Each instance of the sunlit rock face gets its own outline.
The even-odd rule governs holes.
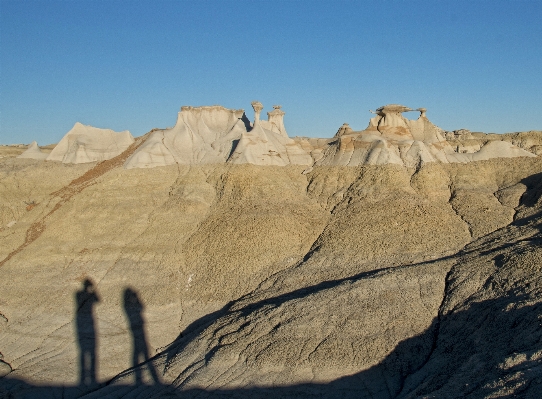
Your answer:
[[[362,131],[353,131],[348,124],[344,124],[339,130],[324,153],[323,157],[316,161],[316,165],[336,165],[349,166],[395,164],[413,168],[418,168],[427,163],[434,162],[446,163],[467,162],[501,157],[506,158],[524,156],[533,157],[532,153],[517,147],[510,143],[504,144],[489,143],[489,148],[482,151],[482,146],[487,143],[475,143],[468,147],[462,146],[452,146],[447,140],[451,135],[432,123],[427,117],[425,108],[419,108],[415,110],[399,104],[390,104],[377,109],[367,128]],[[415,120],[411,120],[404,117],[403,112],[419,111],[421,115]],[[457,134],[463,135],[462,131]]]
[[[243,110],[233,110],[220,106],[182,107],[174,128],[155,130],[146,141],[125,163],[125,168],[149,168],[177,164],[201,164],[232,163],[236,164],[247,163],[259,165],[269,165],[282,166],[290,164],[312,165],[312,157],[287,134],[283,119],[285,113],[277,106],[269,113],[267,122],[259,119],[264,106],[258,102],[252,102],[255,113],[254,123],[250,123]]]
[[[258,102],[253,102],[252,104],[255,114],[254,124],[253,122],[251,129],[243,133],[239,139],[238,143],[228,161],[235,164],[239,164],[248,163],[258,165],[267,165],[284,166],[289,164],[298,165],[312,165],[313,160],[309,153],[288,136],[284,127],[283,118],[284,112],[280,110],[280,106],[275,106],[274,111],[268,113],[269,121],[260,121],[260,113],[263,108],[262,104]]]
[[[49,154],[42,152],[38,145],[36,141],[33,141],[28,147],[26,151],[24,151],[20,156],[19,154],[18,158],[22,158],[33,159],[43,160],[47,158]]]
[[[102,129],[85,125],[77,122],[74,126],[61,140],[46,158],[46,160],[77,164],[108,160],[124,152],[134,141],[134,139],[129,131],[118,132],[108,129]]]
[[[302,165],[310,167],[321,165],[349,166],[394,164],[416,169],[427,163],[460,163],[497,158],[532,157],[542,152],[542,141],[538,134],[525,133],[512,135],[473,134],[465,129],[447,132],[432,123],[427,117],[425,108],[414,109],[398,104],[391,104],[377,108],[364,131],[355,131],[345,122],[332,139],[289,138],[283,119],[285,114],[280,105],[273,105],[273,111],[267,112],[268,120],[261,120],[260,115],[264,108],[260,102],[253,101],[254,119],[251,123],[242,109],[229,109],[219,105],[198,107],[182,106],[174,127],[163,129],[154,129],[124,163],[126,169],[155,167],[171,165],[215,164],[220,163],[280,166],[291,165]],[[21,158],[44,159],[66,163],[86,163],[111,159],[125,150],[135,141],[128,131],[117,133],[108,129],[100,129],[76,123],[49,155],[43,154],[37,145],[31,145]],[[420,112],[419,117],[413,121],[402,114],[412,111]]]
[[[171,128],[154,130],[150,136],[125,163],[125,168],[129,169],[136,168],[149,168],[177,164],[199,164],[224,163],[230,154],[232,142],[237,139],[245,129],[246,118],[242,109],[238,110],[228,109],[217,105],[199,107],[183,106],[180,111],[175,126]]]
[[[386,138],[401,140],[409,139],[413,140],[415,138],[409,128],[409,122],[402,114],[403,112],[412,111],[410,108],[396,104],[392,104],[381,107],[376,110],[376,116],[370,120],[369,126],[366,130],[372,131],[373,130],[379,133]]]
[[[284,124],[284,118],[285,112],[281,110],[281,105],[273,105],[273,111],[267,113],[268,117],[268,121],[261,121],[262,126],[267,129],[279,134],[285,137],[289,137],[286,131]]]

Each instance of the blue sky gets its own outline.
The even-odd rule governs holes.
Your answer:
[[[358,131],[366,127],[371,114],[367,111],[389,103],[428,108],[428,118],[446,130],[465,128],[475,131],[502,132],[542,129],[542,2],[538,1],[306,1],[127,1],[104,0],[86,1],[0,1],[0,143],[27,143],[36,139],[40,145],[57,142],[77,121],[97,127],[131,131],[137,137],[156,127],[172,126],[181,105],[215,105],[245,109],[250,120],[254,116],[249,102],[259,99],[264,105],[264,115],[275,103],[283,106],[288,134],[330,138],[345,121]]]

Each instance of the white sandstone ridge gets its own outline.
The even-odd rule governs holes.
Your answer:
[[[77,164],[108,160],[124,152],[134,141],[134,139],[129,131],[116,132],[110,129],[102,129],[85,125],[77,122],[71,130],[64,136],[47,157],[46,160]]]
[[[312,158],[293,140],[288,137],[283,121],[284,113],[279,106],[275,106],[273,111],[268,113],[268,121],[259,121],[259,115],[264,106],[254,101],[255,119],[252,125],[242,109],[234,110],[217,105],[196,107],[186,106],[181,107],[175,127],[153,131],[148,138],[125,162],[125,168],[149,168],[177,164],[249,163],[260,165],[280,165],[295,164],[308,165],[312,164]]]
[[[246,131],[245,124],[249,122],[244,115],[244,109],[235,110],[216,105],[197,107],[185,106],[181,107],[175,126],[171,128],[154,130],[148,138],[126,161],[125,168],[149,168],[174,164],[196,164],[225,163],[231,151],[232,142],[241,136],[242,132]]]
[[[33,141],[28,147],[26,151],[25,151],[16,158],[21,158],[34,159],[43,160],[47,158],[49,154],[47,153],[42,152],[38,145],[36,141]]]
[[[413,109],[397,104],[391,104],[379,108],[374,112],[376,116],[370,119],[368,127],[362,131],[353,131],[347,123],[343,124],[325,151],[323,157],[314,164],[319,165],[342,165],[354,166],[366,164],[374,165],[387,164],[396,164],[408,167],[419,167],[429,162],[454,163],[458,162],[463,163],[501,157],[508,158],[524,156],[531,157],[536,156],[508,142],[502,141],[489,141],[475,151],[467,152],[459,152],[457,147],[453,147],[446,139],[444,130],[430,122],[426,116],[426,108]],[[419,111],[421,116],[416,120],[409,120],[401,114],[409,111]]]

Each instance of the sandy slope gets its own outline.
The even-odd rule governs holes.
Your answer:
[[[320,166],[303,175],[304,166],[206,165],[173,165],[149,169],[124,169],[122,165],[142,142],[139,138],[125,154],[99,164],[69,165],[8,157],[0,160],[0,217],[0,351],[2,355],[0,389],[22,394],[79,396],[121,373],[111,384],[94,393],[95,397],[127,395],[215,395],[260,396],[328,395],[339,390],[354,397],[386,397],[428,395],[455,397],[471,393],[474,397],[537,387],[540,344],[539,307],[538,215],[540,158],[499,159],[462,164],[428,164],[416,170],[395,165],[350,167]],[[79,387],[75,295],[86,278],[93,280],[99,300],[93,311],[97,334],[97,384]],[[122,298],[130,287],[143,304],[145,342],[154,360],[138,369],[151,386],[135,384],[140,372],[131,370],[133,330]],[[162,384],[153,383],[151,369],[156,371]]]

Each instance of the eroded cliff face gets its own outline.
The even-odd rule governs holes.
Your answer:
[[[394,165],[418,169],[430,163],[466,163],[501,158],[535,157],[542,152],[542,133],[537,131],[512,133],[503,135],[475,133],[462,129],[447,133],[428,119],[425,108],[412,109],[398,104],[390,104],[378,108],[365,130],[355,131],[345,122],[332,139],[319,139],[302,137],[290,138],[284,124],[284,112],[279,105],[273,106],[274,110],[267,113],[269,120],[260,120],[260,114],[264,107],[262,103],[253,100],[254,120],[250,123],[243,109],[229,109],[219,105],[194,107],[182,105],[174,127],[150,130],[144,142],[123,161],[125,169],[150,168],[172,165],[231,164],[248,164],[266,166],[305,165],[304,173],[310,173],[314,166],[339,166]],[[119,132],[82,125],[79,121],[48,154],[34,142],[18,158],[36,159],[78,164],[109,160],[122,154],[135,142],[129,131]],[[420,111],[419,117],[414,120],[407,119],[402,113]]]
[[[123,154],[102,163],[73,165],[7,157],[0,159],[0,354],[1,389],[14,394],[79,396],[94,391],[90,396],[240,396],[328,396],[334,392],[359,397],[477,396],[536,389],[540,376],[540,317],[539,225],[541,161],[538,157],[488,160],[462,164],[428,163],[416,169],[399,165],[317,166],[307,173],[305,165],[271,166],[220,164],[172,165],[147,169],[124,169],[123,164],[146,140],[140,137]],[[82,382],[82,369],[91,368],[89,361],[79,362],[85,349],[96,362],[94,375]],[[140,363],[157,354],[155,358],[132,370],[134,354]],[[82,324],[93,328],[82,335]]]
[[[541,137],[537,134],[487,135],[481,134],[476,140],[469,131],[464,129],[452,132],[447,132],[432,123],[427,117],[425,108],[415,109],[420,112],[418,119],[409,120],[402,113],[414,110],[399,104],[390,104],[379,108],[374,112],[376,116],[370,119],[368,127],[362,131],[354,131],[346,122],[338,131],[332,140],[324,144],[321,157],[315,160],[315,165],[338,165],[349,166],[394,164],[412,168],[419,168],[429,163],[465,163],[498,158],[535,157],[539,148],[535,144]]]

